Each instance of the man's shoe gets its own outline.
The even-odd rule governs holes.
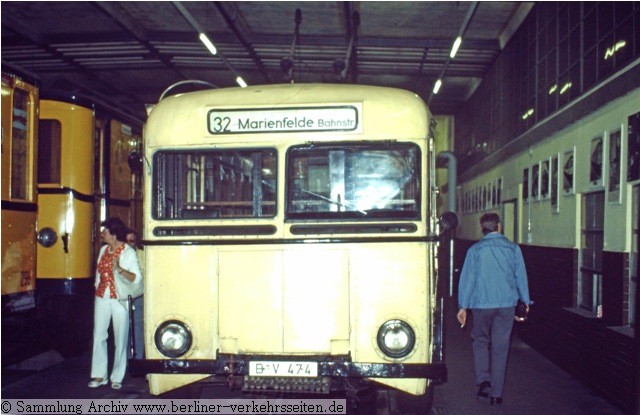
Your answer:
[[[96,388],[100,386],[106,385],[108,382],[109,381],[105,378],[102,379],[98,378],[94,378],[88,383],[88,387],[91,388]]]
[[[483,381],[479,386],[479,388],[477,394],[477,398],[485,398],[489,397],[489,391],[491,388],[491,383],[487,381]]]
[[[493,404],[501,405],[503,403],[503,399],[500,397],[490,397],[490,405],[495,405]]]
[[[112,382],[111,387],[112,389],[117,390],[121,389],[122,386],[121,383],[116,382]]]

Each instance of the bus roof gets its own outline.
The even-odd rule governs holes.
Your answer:
[[[152,110],[145,128],[145,144],[150,147],[169,145],[201,145],[211,143],[213,135],[216,142],[235,141],[272,141],[276,138],[271,133],[285,133],[288,138],[309,140],[336,139],[372,140],[381,139],[420,139],[426,137],[429,124],[429,113],[423,100],[414,93],[399,89],[374,86],[335,84],[281,84],[236,88],[215,89],[175,95],[165,98]],[[314,117],[321,117],[336,108],[350,108],[354,114],[354,122],[349,121],[349,128],[325,129],[262,129],[250,128],[248,121],[244,130],[215,131],[211,124],[212,114],[245,116],[255,110],[262,121],[264,113],[289,120],[296,117],[305,118],[309,108],[321,109]],[[313,127],[313,122],[305,119]],[[294,115],[301,111],[303,115]]]

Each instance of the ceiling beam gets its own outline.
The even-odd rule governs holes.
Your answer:
[[[270,77],[263,64],[260,58],[255,51],[252,44],[246,40],[234,21],[225,10],[221,2],[215,0],[214,4],[216,8],[227,24],[227,25],[235,35],[247,52],[255,64],[258,70],[267,83],[271,83]]]
[[[188,78],[176,68],[170,59],[160,53],[151,43],[146,32],[132,21],[118,5],[118,2],[95,1],[91,3],[99,10],[105,14],[115,23],[128,33],[148,51],[151,57],[159,60],[167,67],[176,74],[180,81]]]
[[[345,1],[343,5],[346,39],[348,40],[348,44],[345,58],[343,63],[344,67],[340,74],[341,78],[346,81],[353,83],[357,83],[358,75],[357,37],[360,20],[360,16],[358,11],[354,10],[353,6],[353,2]]]
[[[127,91],[120,90],[112,81],[102,77],[82,65],[50,45],[50,43],[41,36],[39,36],[30,29],[26,28],[21,22],[17,22],[10,18],[2,18],[2,25],[14,32],[17,35],[34,44],[52,57],[65,63],[70,66],[70,72],[76,71],[81,73],[88,78],[91,83],[96,82],[103,85],[104,89],[111,90],[132,101],[140,101],[139,97],[132,95]],[[100,93],[96,90],[96,96]]]

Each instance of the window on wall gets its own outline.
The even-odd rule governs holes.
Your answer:
[[[600,311],[602,303],[602,253],[604,245],[604,219],[605,193],[602,191],[584,195],[582,204],[583,222],[581,231],[582,237],[580,255],[580,268],[578,284],[578,307],[595,314],[601,316]]]
[[[559,110],[563,109],[634,61],[640,54],[640,2],[602,2],[537,2],[518,30],[509,41],[493,67],[487,74],[475,93],[456,115],[456,136],[463,137],[475,135],[487,142],[486,152],[474,151],[471,140],[456,140],[456,151],[463,155],[459,161],[463,170],[499,149]]]

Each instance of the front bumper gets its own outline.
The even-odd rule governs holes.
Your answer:
[[[418,378],[429,379],[437,383],[446,382],[447,376],[447,369],[444,362],[436,362],[428,364],[404,363],[372,363],[352,362],[350,356],[284,356],[242,355],[218,354],[216,359],[129,359],[129,368],[133,376],[143,376],[147,374],[195,374],[229,376],[249,376],[249,362],[266,360],[273,361],[307,361],[318,362],[318,377],[351,378]]]

